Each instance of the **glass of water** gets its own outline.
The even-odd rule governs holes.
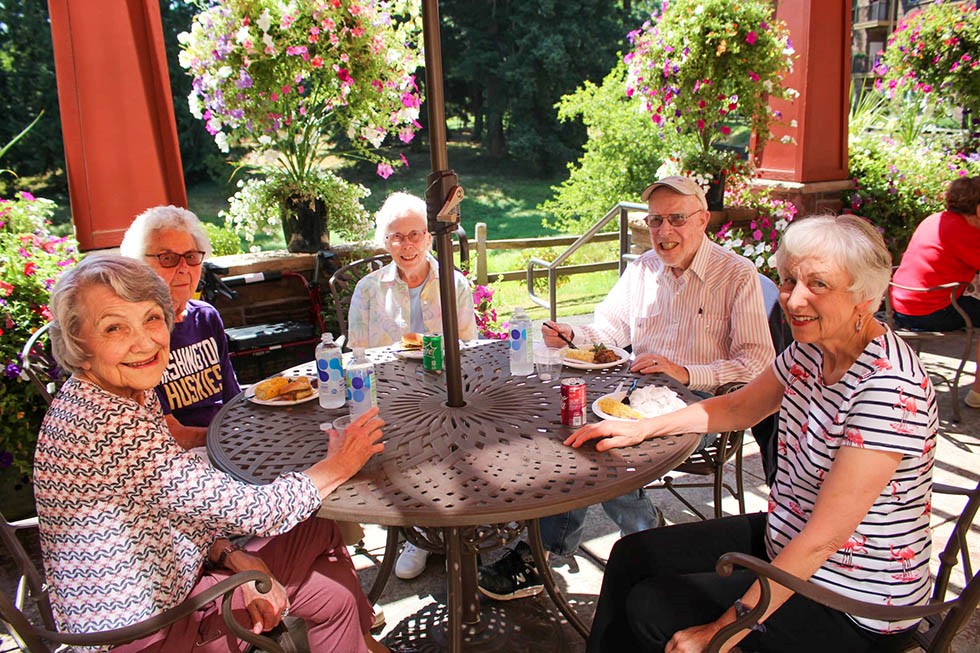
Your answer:
[[[538,377],[542,382],[551,383],[557,382],[560,378],[562,366],[562,349],[545,347],[540,347],[534,349],[534,360],[535,370]]]

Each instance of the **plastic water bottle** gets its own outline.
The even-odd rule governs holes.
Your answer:
[[[323,333],[315,351],[315,355],[319,389],[319,403],[321,407],[333,409],[342,408],[346,402],[346,387],[340,347],[335,343],[331,333]]]
[[[523,308],[517,307],[514,311],[509,327],[510,353],[510,364],[511,374],[525,376],[532,374],[533,370],[533,359],[531,338],[532,334],[531,321]]]
[[[354,348],[352,358],[345,371],[346,383],[346,396],[352,418],[356,417],[377,405],[376,384],[376,377],[373,363],[366,357],[364,348]]]

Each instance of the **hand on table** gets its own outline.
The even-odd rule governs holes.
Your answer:
[[[558,334],[565,336],[570,341],[573,337],[573,330],[571,326],[567,324],[547,321],[542,324],[541,328],[543,343],[550,348],[561,348],[569,345]]]
[[[647,353],[637,356],[629,368],[632,372],[648,374],[655,373],[662,373],[676,380],[686,387],[690,380],[690,376],[686,368],[673,362],[669,359],[660,355]]]
[[[605,438],[596,443],[596,451],[602,451],[617,448],[633,446],[642,442],[646,439],[645,429],[642,428],[643,421],[630,421],[604,420],[597,423],[591,423],[579,429],[565,440],[564,444],[577,449],[590,440]]]
[[[329,452],[326,460],[337,464],[339,473],[347,473],[345,481],[357,473],[372,456],[384,450],[384,444],[380,440],[383,434],[381,428],[385,423],[378,415],[379,409],[374,407],[353,420],[342,435],[332,428],[329,432]]]

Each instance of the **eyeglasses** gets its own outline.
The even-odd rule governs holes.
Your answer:
[[[421,242],[427,232],[418,230],[413,230],[406,234],[398,233],[390,233],[385,236],[386,241],[392,244],[400,244],[406,240],[412,244],[417,244]]]
[[[164,252],[156,254],[144,254],[148,257],[153,257],[157,259],[161,267],[166,268],[173,268],[178,266],[182,257],[188,266],[198,266],[202,264],[206,252],[193,250],[182,254],[173,252]]]
[[[651,228],[658,228],[662,226],[665,220],[672,226],[677,227],[682,227],[693,216],[701,212],[701,208],[687,215],[676,213],[667,215],[651,214],[644,217],[644,222]]]

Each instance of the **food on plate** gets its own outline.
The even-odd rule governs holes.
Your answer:
[[[423,345],[423,336],[421,333],[409,332],[402,335],[401,340],[401,345],[403,349],[422,349]]]
[[[634,409],[611,397],[606,396],[598,400],[598,408],[608,415],[619,418],[638,420],[644,418],[644,414]],[[631,396],[631,404],[633,400]]]
[[[314,391],[309,378],[305,376],[297,376],[285,386],[281,388],[276,400],[285,401],[296,401],[312,396]]]
[[[610,363],[618,361],[620,357],[617,353],[600,343],[595,343],[593,347],[593,363],[600,364]]]
[[[256,385],[254,391],[255,398],[265,401],[297,401],[311,396],[314,392],[310,379],[306,376],[290,377],[277,376],[264,380]]]
[[[591,350],[579,349],[569,349],[565,351],[564,358],[587,363],[594,363],[594,354]]]
[[[663,386],[645,386],[634,391],[630,398],[630,405],[647,417],[653,417],[676,411],[686,406],[685,402],[672,390]]]
[[[281,390],[291,382],[283,376],[277,376],[265,380],[257,384],[254,389],[255,398],[262,400],[270,400],[278,396]]]

